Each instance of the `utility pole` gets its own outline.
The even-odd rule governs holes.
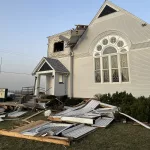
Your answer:
[[[0,74],[2,71],[2,58],[1,56],[0,67]]]

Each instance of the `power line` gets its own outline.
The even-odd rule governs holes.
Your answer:
[[[0,49],[0,53],[7,53],[7,54],[11,54],[11,55],[18,55],[18,56],[23,56],[29,59],[33,59],[33,57],[29,56],[23,53],[17,53],[12,51],[2,50]],[[39,60],[39,58],[37,58]],[[35,58],[35,57],[34,58]]]
[[[1,71],[1,73],[11,74],[24,75],[30,75],[31,77],[31,74],[25,73],[13,72],[11,72]]]

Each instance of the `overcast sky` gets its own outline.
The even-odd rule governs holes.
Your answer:
[[[34,68],[43,56],[46,56],[47,52],[47,39],[46,37],[66,30],[74,28],[74,24],[89,24],[90,22],[101,6],[105,0],[63,0],[65,1],[59,0],[0,0],[0,58],[1,56],[3,61],[2,66],[2,71],[9,72],[13,72],[31,74]],[[150,0],[112,0],[112,2],[121,7],[125,9],[146,21],[146,22],[150,23],[150,10],[149,8],[150,4]],[[30,75],[26,75],[6,73],[0,73],[0,88],[4,87],[13,90],[20,90],[24,86],[32,86],[34,83],[34,78]]]

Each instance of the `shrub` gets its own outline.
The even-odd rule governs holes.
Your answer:
[[[108,93],[109,94],[100,95],[102,94],[96,94],[95,97],[102,102],[117,106],[118,107],[119,107],[121,112],[125,113],[132,116],[133,117],[141,121],[150,123],[150,97],[146,98],[144,96],[136,98],[130,93],[131,94],[129,94],[125,92],[117,92],[113,94],[112,95]]]

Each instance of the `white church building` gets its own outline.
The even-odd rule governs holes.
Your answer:
[[[104,94],[124,91],[131,93],[135,96],[142,96],[140,95],[149,96],[150,94],[150,25],[132,14],[108,1],[106,0],[89,25],[76,25],[75,29],[70,30],[54,35],[48,37],[48,46],[47,57],[43,57],[32,73],[36,78],[35,91],[35,95],[39,95],[40,83],[41,76],[46,76],[46,94],[59,96],[68,95],[69,97],[92,98],[96,93]]]

